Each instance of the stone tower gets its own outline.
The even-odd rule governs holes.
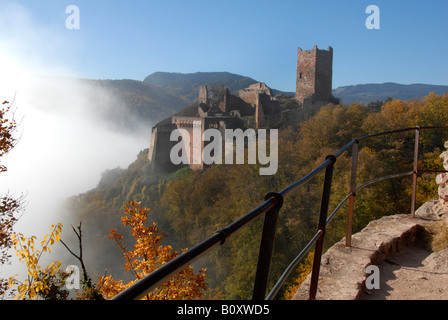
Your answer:
[[[332,97],[332,74],[333,52],[333,48],[329,46],[328,50],[319,50],[316,45],[313,49],[304,51],[300,48],[298,48],[297,68],[296,89],[296,99],[303,104],[305,99],[311,99],[311,102],[323,101],[322,102],[330,101]]]

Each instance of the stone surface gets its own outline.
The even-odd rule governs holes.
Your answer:
[[[368,290],[359,298],[363,300],[448,300],[448,248],[434,253],[419,246],[414,246],[403,250],[395,256],[382,262],[378,265],[380,272],[380,285],[379,289]]]
[[[448,173],[442,173],[437,175],[436,180],[437,185],[438,183],[438,198],[427,202],[418,209],[415,213],[416,216],[423,219],[436,220],[440,220],[441,216],[448,213]],[[443,161],[443,166],[445,170],[448,170],[448,151],[444,151],[440,156]],[[448,150],[448,141],[444,145]]]
[[[304,103],[305,99],[310,96],[313,101],[330,101],[332,97],[332,78],[333,48],[329,46],[328,50],[319,50],[316,45],[312,50],[303,50],[298,47],[297,64],[296,91],[296,98],[300,103]]]
[[[438,198],[429,201],[422,205],[415,213],[416,217],[427,220],[440,220],[440,216],[443,214],[444,208],[439,206],[439,200]],[[441,209],[443,210],[436,210],[437,208]]]
[[[320,272],[318,289],[316,299],[321,300],[355,300],[360,298],[364,291],[365,281],[369,274],[366,274],[366,268],[370,265],[376,265],[393,256],[405,248],[413,245],[421,233],[424,226],[428,225],[430,221],[414,218],[409,215],[395,215],[385,217],[371,222],[361,231],[352,236],[352,246],[348,248],[345,247],[345,239],[343,239],[329,249],[322,257]],[[294,296],[292,300],[304,300],[308,299],[311,274],[310,274]]]
[[[397,215],[384,217],[378,220],[370,222],[364,230],[352,236],[352,247],[345,248],[345,238],[333,246],[322,256],[317,294],[315,299],[328,300],[382,299],[389,297],[393,299],[448,299],[448,288],[446,284],[448,280],[448,249],[433,253],[415,245],[425,232],[424,227],[444,218],[448,220],[448,173],[442,173],[436,176],[439,198],[428,201],[415,212],[415,219],[408,215]],[[366,289],[365,282],[370,273],[366,273],[366,268],[370,265],[375,265],[381,269],[381,289],[372,294]],[[294,300],[304,300],[309,298],[310,274],[294,296]],[[448,171],[448,151],[444,151],[440,156],[443,160],[443,168]],[[444,146],[448,149],[448,140]],[[397,279],[400,274],[401,280]]]

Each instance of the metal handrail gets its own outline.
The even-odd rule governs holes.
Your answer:
[[[137,300],[142,298],[162,283],[170,278],[175,274],[183,269],[186,265],[190,264],[206,254],[216,246],[224,244],[227,238],[248,224],[253,220],[275,206],[275,199],[270,198],[266,201],[239,219],[233,222],[224,228],[215,232],[212,236],[186,251],[174,259],[165,264],[150,274],[137,281],[136,283],[124,290],[111,300],[129,300],[133,299]]]
[[[318,281],[323,242],[326,226],[340,209],[345,202],[349,199],[349,210],[347,220],[346,247],[351,245],[351,222],[356,191],[369,185],[385,180],[413,175],[413,189],[411,207],[411,216],[414,216],[416,188],[418,169],[419,136],[420,130],[432,130],[437,129],[448,130],[446,126],[426,127],[419,127],[414,127],[383,132],[368,135],[352,140],[333,155],[328,156],[324,162],[301,179],[293,183],[277,193],[273,192],[267,194],[263,203],[200,243],[183,253],[112,298],[114,300],[140,299],[197,259],[203,256],[219,245],[223,245],[228,238],[252,222],[263,214],[265,215],[252,299],[256,300],[263,299],[273,299],[289,275],[302,260],[311,248],[312,245],[316,243],[310,289],[310,299],[315,299]],[[325,169],[325,175],[318,229],[312,238],[305,247],[287,268],[266,298],[265,296],[268,280],[277,220],[278,215],[286,196],[311,179],[318,173]],[[377,137],[408,131],[416,131],[414,154],[414,166],[413,171],[400,173],[377,178],[356,186],[356,180],[358,148],[361,141]],[[352,174],[350,188],[350,192],[334,210],[331,214],[327,217],[334,165],[337,158],[350,148],[352,146]],[[444,172],[440,170],[424,170],[424,172]]]
[[[300,263],[309,251],[311,247],[316,241],[318,236],[322,234],[321,230],[318,230],[313,237],[299,254],[291,263],[287,268],[274,286],[271,291],[266,298],[266,300],[272,300],[277,294],[283,285],[291,274]],[[382,181],[400,177],[412,175],[413,173],[412,171],[398,174],[391,175],[379,178],[374,179],[362,184],[356,188],[354,192],[355,192],[369,185]],[[341,208],[350,198],[355,193],[351,192],[339,203],[327,219],[326,222],[326,226],[330,223],[332,219]]]

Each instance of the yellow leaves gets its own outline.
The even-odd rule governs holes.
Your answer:
[[[55,275],[58,271],[60,269],[61,263],[57,261],[53,261],[51,264],[44,268],[39,265],[40,258],[44,252],[51,253],[51,247],[56,242],[60,241],[60,232],[62,232],[63,225],[59,223],[58,225],[53,224],[50,229],[50,234],[45,235],[43,240],[40,243],[42,250],[35,250],[35,244],[37,240],[37,236],[25,237],[22,233],[13,234],[12,239],[16,253],[16,254],[21,262],[26,264],[28,278],[22,283],[15,279],[17,275],[10,277],[9,282],[10,286],[17,284],[17,289],[18,293],[14,299],[36,299],[38,293],[49,289],[43,280]]]
[[[47,267],[47,271],[44,273],[48,274],[48,273],[54,276],[60,268],[62,262],[54,261]]]
[[[45,288],[45,284],[41,281],[38,281],[34,282],[34,288],[36,292],[36,293],[40,291],[43,291]]]
[[[314,251],[308,254],[306,258],[299,266],[296,271],[296,276],[294,280],[293,284],[288,287],[285,294],[285,299],[290,301],[297,290],[305,280],[312,268],[313,261],[314,255]]]
[[[37,271],[33,270],[28,270],[28,275],[36,279],[38,278],[38,274]]]
[[[48,236],[48,235],[49,234],[45,235],[43,241],[41,242],[41,246],[44,246],[47,240],[46,240]]]
[[[372,132],[378,132],[417,126],[433,126],[446,125],[448,118],[448,113],[445,111],[448,106],[448,94],[437,95],[431,93],[427,96],[420,99],[406,101],[392,100],[384,104],[379,113],[370,113],[367,120],[363,125]]]
[[[123,236],[117,233],[117,229],[112,229],[110,238],[115,240],[122,250],[125,261],[125,266],[126,270],[132,270],[137,280],[143,277],[175,258],[179,253],[170,246],[160,244],[164,237],[163,233],[159,233],[157,223],[145,224],[150,209],[140,208],[141,202],[129,202],[129,205],[124,205],[124,211],[125,215],[122,219],[123,226],[131,226],[135,242],[133,247],[134,251],[128,251],[123,245],[122,240]],[[206,287],[205,280],[205,270],[201,270],[195,275],[191,267],[187,267],[165,283],[160,286],[153,292],[147,295],[146,299],[154,300],[165,299],[194,299],[202,297],[203,291]],[[100,278],[102,292],[105,296],[112,297],[131,285],[134,281],[125,284],[121,281],[116,281],[110,276]]]

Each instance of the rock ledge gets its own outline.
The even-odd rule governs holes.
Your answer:
[[[356,300],[361,296],[364,290],[365,281],[369,274],[366,274],[366,267],[370,265],[375,265],[394,255],[404,248],[411,246],[420,238],[424,231],[424,226],[430,225],[430,221],[417,218],[413,218],[409,215],[391,215],[371,222],[361,231],[352,236],[352,247],[345,248],[345,238],[340,241],[330,248],[322,257],[318,287],[316,299],[321,300]],[[295,294],[292,300],[306,300],[308,299],[311,274],[310,274]]]

